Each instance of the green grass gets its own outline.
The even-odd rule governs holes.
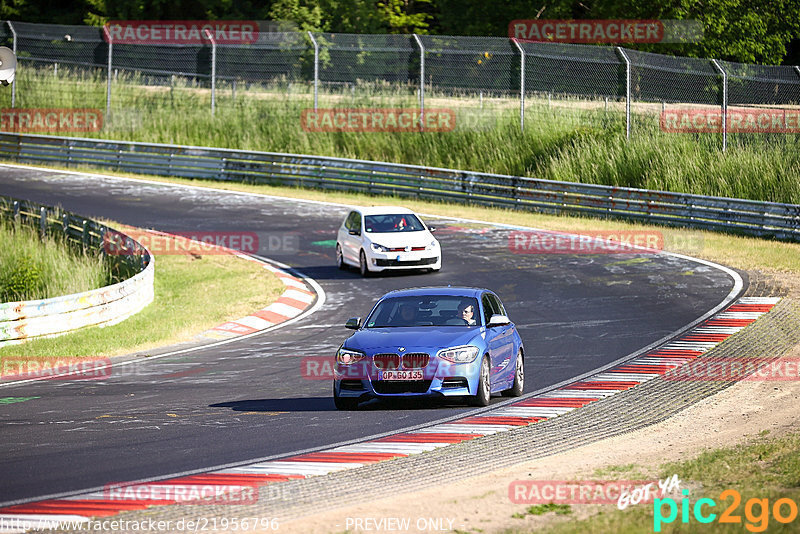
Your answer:
[[[157,255],[155,259],[155,301],[138,313],[116,325],[101,328],[92,327],[54,338],[35,339],[23,344],[0,348],[0,359],[23,356],[27,358],[74,357],[105,357],[137,351],[144,352],[155,347],[190,339],[198,333],[231,319],[235,319],[267,306],[281,294],[286,287],[278,278],[258,264],[228,255],[202,255],[192,254]]]
[[[678,506],[678,515],[674,522],[663,527],[664,533],[685,532],[797,532],[800,525],[800,517],[787,524],[782,524],[771,518],[767,521],[761,516],[759,507],[751,505],[751,518],[745,514],[749,499],[769,499],[770,513],[776,500],[786,497],[800,506],[800,434],[792,434],[777,438],[772,438],[762,435],[744,444],[705,452],[693,459],[661,465],[657,477],[662,480],[677,474],[681,482],[681,488],[690,490],[688,497],[691,508],[699,498],[712,498],[717,504],[716,509],[704,508],[704,513],[713,512],[719,514],[733,504],[732,497],[720,498],[722,492],[729,489],[738,491],[742,502],[732,511],[742,522],[731,524],[721,524],[717,521],[706,525],[697,522],[690,511],[688,523],[682,525],[680,510],[682,496],[673,494]],[[625,511],[618,511],[614,505],[604,506],[585,520],[556,520],[547,525],[547,533],[566,534],[593,532],[652,533],[654,525],[654,504],[630,505]],[[533,531],[524,527],[505,530],[505,534],[526,534]],[[784,504],[782,514],[789,515],[789,507]],[[662,513],[667,514],[668,510],[665,504]],[[626,471],[631,466],[624,466],[620,471]]]
[[[525,133],[520,133],[517,100],[485,97],[480,110],[478,99],[426,93],[426,107],[451,107],[487,126],[436,133],[312,133],[301,130],[300,113],[314,103],[308,86],[300,85],[243,88],[241,82],[234,99],[230,84],[219,82],[216,117],[210,115],[210,91],[178,78],[172,87],[143,87],[139,76],[120,74],[112,85],[112,111],[102,131],[83,135],[115,139],[334,156],[435,166],[561,180],[666,190],[800,204],[800,135],[731,135],[729,151],[723,155],[718,134],[677,134],[660,132],[657,119],[659,107],[640,106],[629,142],[625,140],[624,114],[617,102],[607,111],[601,101],[558,100],[549,106],[546,99],[528,99]],[[61,67],[57,78],[51,69],[23,69],[18,76],[18,107],[91,107],[106,110],[104,73],[77,74]],[[382,88],[358,86],[356,91],[322,92],[319,107],[416,107],[416,97],[405,88]],[[8,106],[8,91],[0,93],[4,108]]]
[[[525,511],[513,514],[512,517],[521,519],[528,515],[537,515],[535,516],[543,515],[550,512],[555,512],[556,515],[568,515],[572,513],[572,509],[570,505],[551,503],[547,503],[545,504],[538,504],[529,506]]]
[[[5,220],[0,220],[0,291],[0,302],[9,302],[42,299],[83,292],[101,287],[110,283],[112,278],[110,264],[103,260],[102,255],[84,253],[58,237],[49,236],[41,240],[37,230],[24,224],[15,225]]]

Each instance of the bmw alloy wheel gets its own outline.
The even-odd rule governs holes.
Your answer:
[[[472,399],[472,404],[478,406],[487,406],[489,403],[491,395],[490,372],[489,365],[489,361],[488,357],[484,357],[481,366],[479,380],[476,395]]]
[[[502,392],[504,396],[518,397],[518,396],[522,395],[524,387],[524,362],[522,349],[520,348],[517,355],[516,362],[514,380],[512,387]]]

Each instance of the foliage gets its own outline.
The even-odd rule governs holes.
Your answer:
[[[42,276],[42,268],[34,262],[30,255],[24,255],[11,259],[7,264],[4,270],[0,274],[0,301],[7,302],[25,300],[31,295],[42,294],[44,287]]]
[[[711,57],[741,62],[777,64],[800,56],[800,0],[656,0],[649,2],[634,0],[553,0],[546,3],[532,4],[527,0],[501,0],[490,2],[483,0],[274,0],[263,2],[252,0],[0,0],[0,18],[51,23],[100,25],[112,19],[174,20],[211,19],[286,20],[305,30],[344,33],[422,33],[462,35],[507,36],[509,22],[516,19],[657,19],[698,20],[703,24],[704,38],[698,43],[664,43],[628,45],[641,50],[695,57]]]
[[[76,293],[98,288],[110,283],[112,278],[110,264],[100,255],[85,254],[71,246],[58,236],[41,239],[37,229],[20,223],[15,225],[0,220],[0,302],[41,299]]]
[[[383,161],[551,179],[800,204],[800,134],[729,134],[727,153],[721,151],[721,135],[714,133],[696,134],[663,132],[659,125],[659,108],[634,112],[630,140],[626,140],[624,109],[606,109],[603,101],[554,99],[551,106],[545,98],[526,99],[525,132],[520,132],[518,99],[484,97],[480,109],[477,95],[458,97],[427,92],[426,103],[429,108],[452,108],[457,112],[456,129],[443,132],[310,132],[302,129],[301,113],[314,104],[310,87],[298,83],[287,86],[239,88],[234,97],[230,86],[217,86],[215,117],[210,115],[210,91],[176,83],[172,89],[141,86],[141,80],[120,76],[112,87],[112,111],[100,132],[68,134],[111,139],[317,155]],[[80,79],[63,69],[59,78],[53,78],[52,70],[28,68],[18,80],[17,106],[24,107],[85,107],[105,109],[106,84],[102,75]],[[358,84],[346,89],[323,87],[319,95],[319,107],[418,107],[418,98],[404,87]]]

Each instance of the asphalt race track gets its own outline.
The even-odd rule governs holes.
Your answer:
[[[502,298],[526,346],[526,392],[555,384],[623,357],[683,327],[723,301],[735,283],[724,271],[682,258],[655,254],[615,255],[514,254],[509,250],[508,229],[444,219],[427,219],[436,229],[444,251],[443,271],[435,274],[395,274],[363,279],[355,272],[340,272],[335,266],[333,242],[346,207],[249,195],[0,166],[0,194],[61,206],[76,213],[169,232],[188,231],[259,232],[261,247],[258,254],[286,263],[318,281],[326,293],[326,305],[307,318],[274,332],[137,365],[137,373],[115,373],[106,381],[43,381],[3,387],[0,397],[41,397],[0,407],[0,504],[98,487],[109,483],[144,479],[289,453],[464,414],[473,408],[457,404],[375,403],[357,412],[338,412],[333,406],[330,381],[304,379],[299,368],[302,356],[331,356],[349,332],[342,327],[348,317],[366,315],[377,298],[391,289],[428,285],[465,285],[491,288]],[[285,234],[299,235],[299,247],[286,251],[269,246]]]

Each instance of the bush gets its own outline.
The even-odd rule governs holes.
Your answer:
[[[0,300],[4,302],[13,301],[30,300],[33,295],[43,294],[44,290],[44,282],[42,278],[42,266],[37,264],[30,255],[21,256],[13,259],[5,267],[0,278]]]
[[[100,254],[87,254],[72,246],[60,236],[51,236],[41,239],[37,229],[22,224],[11,225],[5,221],[0,222],[0,302],[43,299],[87,291],[108,285],[112,280],[110,265]]]

